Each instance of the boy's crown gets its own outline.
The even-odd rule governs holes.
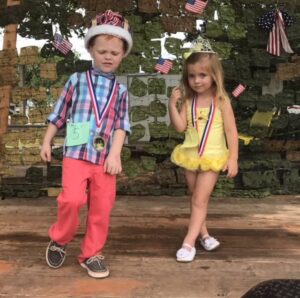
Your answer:
[[[193,42],[191,47],[187,53],[186,51],[183,55],[183,58],[186,60],[191,54],[196,53],[216,53],[212,48],[210,44],[209,40],[205,39],[200,36],[198,36],[196,40]]]
[[[112,35],[120,38],[126,41],[128,46],[125,55],[126,56],[128,55],[132,47],[132,38],[129,25],[127,20],[123,16],[117,12],[115,12],[108,10],[101,14],[97,14],[95,18],[91,22],[90,27],[85,37],[85,46],[88,50],[89,40],[93,37],[97,35],[104,34]]]

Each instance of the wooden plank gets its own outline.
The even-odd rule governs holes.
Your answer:
[[[216,236],[221,242],[220,248],[213,252],[205,252],[197,244],[197,254],[194,262],[187,264],[180,264],[175,261],[175,254],[186,232],[189,215],[189,197],[169,197],[165,196],[155,197],[118,197],[112,214],[109,239],[103,251],[111,271],[110,278],[100,281],[87,277],[86,273],[78,264],[76,258],[80,251],[80,246],[85,230],[86,207],[81,210],[80,217],[81,225],[73,241],[68,244],[66,262],[60,270],[54,270],[47,267],[44,258],[44,252],[48,242],[47,230],[56,218],[56,201],[48,198],[30,199],[20,199],[12,198],[0,201],[0,276],[0,294],[5,297],[45,297],[70,297],[160,297],[211,298],[220,297],[233,298],[240,297],[256,284],[269,279],[298,279],[300,275],[300,260],[299,241],[300,225],[299,221],[300,211],[299,196],[277,196],[261,199],[221,198],[213,198],[210,203],[207,225],[212,235]]]

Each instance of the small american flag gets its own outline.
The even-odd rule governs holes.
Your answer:
[[[160,73],[166,74],[170,71],[173,65],[172,61],[166,59],[160,58],[159,58],[156,64],[154,69],[157,71],[162,72]]]
[[[199,0],[188,0],[185,6],[185,9],[190,12],[194,13],[199,14],[203,13],[203,11],[205,8],[207,4],[207,1]]]
[[[61,34],[55,33],[54,37],[53,46],[58,50],[64,54],[66,55],[70,50],[72,47],[72,43],[63,38]]]
[[[235,97],[237,97],[243,93],[246,88],[244,85],[240,84],[233,90],[232,95]]]

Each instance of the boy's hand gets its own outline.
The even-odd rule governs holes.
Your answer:
[[[52,161],[51,160],[51,145],[47,143],[43,143],[40,153],[40,155],[43,161],[48,162]]]
[[[223,172],[227,170],[227,176],[228,178],[232,178],[236,176],[238,172],[238,165],[237,160],[229,159],[226,165],[223,169]]]
[[[121,173],[122,169],[121,160],[120,155],[115,155],[109,154],[106,159],[104,165],[104,172],[109,174],[112,175],[116,175],[120,173]]]
[[[178,86],[177,86],[173,88],[172,91],[169,101],[169,104],[174,105],[176,106],[177,102],[182,99],[182,92],[180,87]]]

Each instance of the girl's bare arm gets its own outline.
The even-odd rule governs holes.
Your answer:
[[[229,156],[227,164],[228,165],[223,169],[228,171],[227,177],[235,177],[238,171],[238,133],[235,120],[234,114],[229,100],[225,100],[222,104],[221,108],[222,112],[224,125],[224,129],[228,146],[229,152]]]
[[[177,104],[182,98],[182,93],[180,89],[180,87],[175,87],[172,91],[169,101],[168,108],[169,106],[169,113],[171,122],[174,127],[178,132],[182,132],[186,130],[187,123],[186,114],[186,106],[187,105],[183,104],[180,111],[180,113],[177,108]]]

